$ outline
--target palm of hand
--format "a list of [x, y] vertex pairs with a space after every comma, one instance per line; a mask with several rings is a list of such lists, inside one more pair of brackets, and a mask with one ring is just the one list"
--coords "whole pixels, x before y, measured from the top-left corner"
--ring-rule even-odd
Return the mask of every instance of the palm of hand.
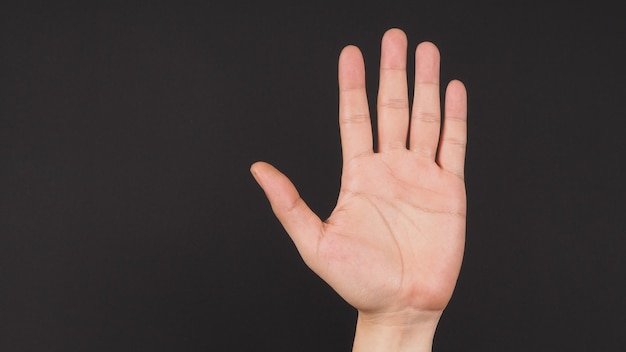
[[324, 223], [308, 208], [289, 179], [267, 163], [256, 163], [251, 170], [267, 195], [275, 213], [291, 237], [307, 265], [328, 283], [347, 301], [361, 312], [371, 317], [428, 311], [439, 312], [445, 308], [452, 294], [461, 265], [464, 244], [466, 203], [463, 176], [466, 136], [466, 99], [464, 86], [458, 81], [451, 82], [446, 92], [445, 117], [442, 129], [439, 108], [439, 54], [433, 44], [420, 45], [416, 51], [416, 82], [413, 110], [409, 118], [406, 78], [406, 38], [400, 30], [389, 30], [383, 39], [379, 101], [379, 152], [374, 152], [366, 97], [363, 60], [357, 48], [348, 46], [342, 53], [339, 64], [340, 120], [344, 164], [340, 193], [335, 210]]
[[399, 150], [389, 153], [380, 153], [353, 160], [344, 171], [341, 191], [337, 205], [331, 216], [325, 222], [317, 251], [317, 262], [322, 264], [313, 268], [351, 304], [363, 312], [389, 313], [409, 307], [419, 310], [442, 310], [451, 296], [462, 260], [465, 226], [465, 195], [463, 179], [440, 168], [434, 163], [423, 162], [413, 152]]

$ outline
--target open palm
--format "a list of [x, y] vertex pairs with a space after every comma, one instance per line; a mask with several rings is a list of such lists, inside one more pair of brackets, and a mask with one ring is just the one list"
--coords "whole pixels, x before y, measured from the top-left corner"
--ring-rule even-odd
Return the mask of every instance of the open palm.
[[268, 197], [275, 213], [293, 240], [307, 265], [334, 288], [346, 301], [370, 317], [382, 317], [421, 311], [442, 312], [451, 297], [461, 265], [464, 245], [466, 203], [463, 176], [466, 139], [466, 91], [461, 81], [451, 81], [446, 90], [444, 116], [441, 120], [439, 93], [439, 52], [432, 43], [421, 43], [416, 50], [415, 85], [412, 112], [409, 107], [406, 71], [407, 38], [401, 30], [391, 29], [385, 35], [382, 41], [378, 111], [378, 148], [374, 150], [371, 125], [365, 89], [365, 69], [360, 51], [354, 46], [344, 47], [339, 60], [340, 110], [339, 115], [343, 155], [343, 170], [340, 194], [335, 209], [327, 220], [322, 222], [306, 205], [291, 182], [271, 165], [261, 162], [253, 164], [252, 172]]

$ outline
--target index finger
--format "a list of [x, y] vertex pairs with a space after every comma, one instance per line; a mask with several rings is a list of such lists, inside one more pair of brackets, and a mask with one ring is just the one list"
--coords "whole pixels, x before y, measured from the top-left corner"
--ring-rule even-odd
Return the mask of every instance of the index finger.
[[340, 54], [338, 68], [339, 94], [339, 118], [343, 157], [344, 163], [356, 157], [367, 155], [373, 153], [373, 143], [372, 130], [366, 92], [365, 69], [362, 55], [359, 49], [355, 46], [350, 45], [344, 48]]

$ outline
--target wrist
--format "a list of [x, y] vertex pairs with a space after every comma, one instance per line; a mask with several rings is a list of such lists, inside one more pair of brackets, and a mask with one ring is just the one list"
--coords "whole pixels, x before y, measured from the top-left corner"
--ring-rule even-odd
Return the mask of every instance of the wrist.
[[353, 348], [353, 352], [421, 352], [432, 351], [432, 345], [436, 328], [442, 313], [441, 311], [428, 311], [415, 314], [384, 314], [372, 315], [359, 312], [357, 322]]

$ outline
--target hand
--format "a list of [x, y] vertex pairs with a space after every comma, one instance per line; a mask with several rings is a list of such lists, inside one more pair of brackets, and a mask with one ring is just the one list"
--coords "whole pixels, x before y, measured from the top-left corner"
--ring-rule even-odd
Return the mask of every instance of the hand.
[[416, 49], [415, 85], [412, 112], [409, 108], [406, 68], [407, 38], [401, 30], [393, 29], [386, 32], [382, 40], [379, 95], [378, 100], [378, 151], [374, 150], [371, 125], [365, 88], [365, 70], [362, 56], [358, 48], [351, 46], [344, 48], [339, 59], [340, 121], [343, 161], [343, 171], [338, 202], [330, 217], [324, 223], [309, 209], [287, 177], [267, 163], [255, 163], [250, 170], [265, 192], [276, 215], [293, 240], [305, 263], [359, 312], [355, 350], [373, 350], [393, 347], [399, 349], [418, 344], [425, 350], [429, 349], [440, 316], [450, 299], [460, 270], [464, 247], [466, 207], [465, 187], [463, 178], [466, 140], [466, 92], [462, 82], [450, 81], [446, 91], [443, 123], [440, 118], [439, 53], [433, 43], [423, 42]]

